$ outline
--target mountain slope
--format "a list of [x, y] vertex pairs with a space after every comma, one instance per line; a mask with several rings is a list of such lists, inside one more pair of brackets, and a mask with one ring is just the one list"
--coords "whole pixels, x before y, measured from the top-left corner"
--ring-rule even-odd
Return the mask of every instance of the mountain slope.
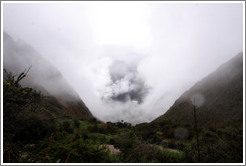
[[46, 113], [47, 117], [47, 112], [54, 117], [67, 116], [75, 118], [81, 118], [86, 119], [94, 117], [75, 91], [73, 90], [65, 80], [59, 71], [44, 59], [30, 46], [20, 41], [16, 41], [11, 38], [8, 34], [4, 32], [3, 35], [3, 68], [17, 76], [26, 69], [31, 66], [30, 70], [27, 75], [20, 83], [24, 87], [30, 87], [36, 90], [41, 92], [45, 97], [44, 98], [45, 104], [49, 105], [57, 111], [47, 110]]
[[177, 124], [182, 125], [192, 125], [194, 120], [193, 119], [193, 110], [194, 98], [197, 109], [197, 115], [198, 121], [200, 125], [205, 125], [212, 126], [210, 125], [220, 126], [224, 126], [236, 122], [241, 122], [242, 124], [243, 118], [243, 54], [239, 52], [239, 54], [226, 63], [220, 66], [217, 70], [206, 77], [197, 83], [189, 90], [184, 93], [165, 114], [153, 121], [153, 123], [157, 123], [162, 121], [163, 119], [167, 119], [172, 121]]
[[[181, 150], [185, 152], [187, 162], [202, 162], [206, 163], [211, 162], [217, 162], [222, 163], [226, 162], [231, 163], [239, 163], [243, 162], [243, 54], [239, 52], [239, 54], [221, 66], [215, 71], [197, 83], [191, 88], [181, 95], [169, 109], [166, 113], [149, 123], [140, 124], [136, 126], [136, 133], [142, 136], [143, 139], [156, 144], [165, 144], [172, 148]], [[197, 123], [195, 123], [194, 109], [195, 107]]]

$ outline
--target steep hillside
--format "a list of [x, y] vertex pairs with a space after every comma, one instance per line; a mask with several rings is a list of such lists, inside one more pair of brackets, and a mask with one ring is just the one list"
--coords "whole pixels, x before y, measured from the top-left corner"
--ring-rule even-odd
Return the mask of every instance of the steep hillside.
[[[167, 112], [150, 123], [144, 123], [136, 126], [136, 130], [137, 134], [142, 136], [146, 140], [156, 144], [166, 143], [170, 148], [176, 148], [185, 152], [187, 162], [242, 162], [243, 160], [243, 53], [239, 53], [239, 54], [221, 66], [215, 71], [197, 83], [180, 97]], [[195, 118], [194, 109], [196, 112], [196, 121]]]
[[243, 54], [241, 53], [236, 56], [226, 63], [222, 65], [214, 72], [203, 79], [197, 83], [189, 90], [184, 93], [165, 114], [153, 121], [153, 123], [160, 122], [164, 119], [170, 120], [177, 124], [184, 125], [189, 125], [193, 124], [193, 105], [196, 105], [197, 115], [198, 121], [200, 125], [217, 126], [225, 126], [229, 124], [234, 123], [242, 122], [243, 118]]
[[[43, 116], [48, 116], [52, 115], [54, 117], [67, 116], [75, 118], [83, 118], [85, 119], [93, 117], [91, 113], [75, 91], [71, 88], [62, 75], [59, 71], [44, 59], [30, 46], [20, 41], [16, 41], [4, 32], [3, 35], [3, 66], [7, 71], [12, 73], [17, 76], [30, 67], [31, 67], [25, 78], [20, 81], [20, 84], [24, 87], [29, 87], [41, 92], [44, 97], [45, 104], [55, 109], [45, 109], [47, 110], [42, 112]], [[6, 75], [5, 71], [3, 75]]]

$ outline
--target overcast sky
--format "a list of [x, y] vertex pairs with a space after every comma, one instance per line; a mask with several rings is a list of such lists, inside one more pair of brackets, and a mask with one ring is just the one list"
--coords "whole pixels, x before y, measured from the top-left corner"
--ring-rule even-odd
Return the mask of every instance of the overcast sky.
[[129, 2], [119, 1], [114, 2], [38, 3], [4, 3], [3, 8], [3, 29], [16, 40], [22, 40], [36, 49], [42, 56], [59, 69], [68, 82], [80, 96], [95, 117], [105, 121], [117, 121], [122, 119], [129, 122], [136, 123], [150, 121], [166, 112], [169, 108], [182, 93], [190, 88], [198, 81], [203, 78], [222, 64], [243, 50], [243, 3], [175, 3], [153, 2]]

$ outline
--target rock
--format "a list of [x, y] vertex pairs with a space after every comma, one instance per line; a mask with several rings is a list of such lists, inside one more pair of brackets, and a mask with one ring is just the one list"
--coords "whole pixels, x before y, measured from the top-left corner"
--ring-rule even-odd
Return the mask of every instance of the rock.
[[28, 155], [28, 153], [27, 152], [23, 152], [20, 157], [22, 160], [25, 159], [27, 159]]
[[174, 149], [168, 148], [164, 148], [164, 151], [175, 153], [181, 153], [181, 151]]
[[99, 148], [101, 148], [106, 147], [109, 151], [111, 154], [119, 155], [121, 153], [120, 149], [115, 148], [113, 145], [100, 145]]
[[165, 148], [169, 147], [168, 146], [168, 141], [166, 140], [162, 140], [161, 145]]

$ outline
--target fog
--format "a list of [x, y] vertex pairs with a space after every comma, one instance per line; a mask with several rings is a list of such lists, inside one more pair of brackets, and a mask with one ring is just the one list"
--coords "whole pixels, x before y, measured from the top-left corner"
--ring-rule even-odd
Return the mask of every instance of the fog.
[[59, 72], [57, 68], [53, 66], [46, 60], [35, 50], [29, 45], [21, 41], [16, 41], [10, 36], [4, 32], [3, 35], [3, 61], [4, 59], [3, 68], [9, 73], [11, 72], [13, 76], [17, 77], [23, 72], [27, 74], [26, 78], [21, 80], [21, 85], [25, 87], [26, 86], [34, 89], [38, 92], [40, 91], [45, 97], [50, 95], [54, 96], [60, 100], [71, 101], [75, 102], [80, 101], [80, 97], [78, 95], [63, 77], [62, 73]]
[[61, 72], [67, 83], [77, 92], [94, 116], [104, 121], [117, 121], [122, 120], [133, 123], [148, 122], [165, 113], [168, 109], [182, 93], [190, 88], [197, 82], [215, 70], [222, 64], [243, 50], [243, 3], [177, 3], [155, 2], [75, 2], [45, 3], [3, 3], [3, 30], [16, 40], [24, 42], [32, 47], [45, 59]]

